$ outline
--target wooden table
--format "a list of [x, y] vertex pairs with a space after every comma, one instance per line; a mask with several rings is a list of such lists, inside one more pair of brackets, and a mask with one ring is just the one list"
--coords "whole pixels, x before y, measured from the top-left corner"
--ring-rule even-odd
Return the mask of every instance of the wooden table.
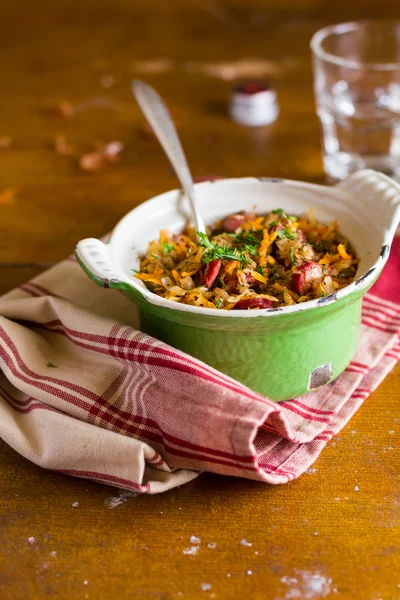
[[[138, 203], [177, 184], [159, 145], [142, 131], [143, 121], [130, 93], [131, 78], [142, 77], [162, 91], [180, 125], [180, 132], [195, 175], [269, 175], [323, 182], [318, 125], [313, 106], [311, 68], [308, 42], [313, 32], [327, 23], [383, 14], [400, 18], [399, 2], [291, 0], [156, 0], [19, 1], [2, 0], [0, 7], [1, 54], [0, 136], [13, 136], [12, 146], [0, 150], [0, 189], [17, 188], [15, 200], [0, 204], [0, 293], [9, 290], [70, 253], [80, 238], [105, 234], [123, 214]], [[400, 433], [400, 371], [398, 367], [369, 399], [347, 427], [328, 446], [308, 474], [280, 488], [207, 474], [187, 485], [160, 496], [130, 498], [110, 510], [108, 500], [119, 495], [115, 489], [43, 470], [26, 461], [5, 445], [0, 446], [0, 596], [1, 600], [146, 598], [167, 599], [204, 598], [269, 600], [330, 598], [370, 600], [400, 599], [400, 462], [398, 441]], [[240, 68], [272, 80], [277, 86], [281, 110], [280, 118], [272, 127], [253, 130], [234, 125], [226, 116], [232, 70]], [[78, 170], [77, 158], [100, 141], [120, 140], [125, 144], [120, 163], [93, 175]], [[65, 119], [46, 114], [42, 107], [52, 100], [72, 102], [76, 115]], [[54, 135], [64, 133], [67, 143], [74, 146], [73, 155], [56, 153]], [[183, 554], [193, 534], [202, 540], [197, 556]]]

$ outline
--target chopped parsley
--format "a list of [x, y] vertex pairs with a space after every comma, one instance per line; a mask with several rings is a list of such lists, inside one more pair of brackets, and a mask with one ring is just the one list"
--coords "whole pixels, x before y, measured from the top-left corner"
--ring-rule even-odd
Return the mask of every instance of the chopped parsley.
[[219, 298], [215, 304], [216, 308], [219, 309], [222, 303], [222, 300], [220, 299]]
[[274, 214], [278, 214], [282, 215], [284, 214], [284, 210], [280, 208], [276, 209], [275, 209], [271, 211], [273, 215]]
[[169, 243], [161, 242], [161, 244], [163, 247], [164, 256], [165, 255], [170, 254], [174, 249], [174, 245]]
[[278, 238], [283, 239], [281, 238], [286, 238], [291, 240], [295, 240], [297, 236], [296, 237], [296, 233], [291, 231], [287, 226], [286, 228], [279, 230], [277, 230], [277, 234]]
[[293, 245], [290, 246], [289, 254], [292, 266], [293, 265], [295, 264], [294, 252]]
[[242, 244], [246, 246], [257, 246], [257, 247], [261, 244], [261, 240], [251, 233], [244, 231], [239, 233], [225, 234], [228, 236], [233, 239], [234, 239], [235, 243]]
[[297, 236], [295, 232], [293, 232], [288, 228], [286, 227], [284, 230], [285, 237], [292, 240], [296, 239]]
[[260, 245], [261, 241], [261, 240], [256, 237], [256, 236], [249, 232], [241, 232], [238, 236], [237, 241], [247, 244], [256, 245]]
[[246, 251], [251, 255], [257, 255], [258, 251], [258, 245], [257, 247], [249, 244], [245, 244], [243, 247], [244, 251]]
[[236, 260], [243, 264], [248, 262], [248, 258], [243, 250], [239, 250], [238, 248], [230, 248], [226, 245], [222, 245], [220, 246], [210, 241], [207, 235], [198, 231], [196, 232], [199, 237], [199, 245], [206, 248], [206, 250], [202, 257], [202, 262], [207, 263], [220, 259], [221, 260]]
[[222, 287], [222, 288], [226, 289], [227, 287], [223, 279], [221, 278], [219, 278], [219, 281]]

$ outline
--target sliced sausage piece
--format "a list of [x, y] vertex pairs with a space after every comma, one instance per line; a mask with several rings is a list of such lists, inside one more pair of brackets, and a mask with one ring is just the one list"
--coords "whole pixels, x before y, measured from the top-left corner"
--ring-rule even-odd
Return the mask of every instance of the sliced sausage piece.
[[237, 292], [238, 290], [238, 280], [236, 276], [234, 275], [227, 274], [224, 278], [225, 287], [228, 294], [233, 294]]
[[264, 298], [259, 298], [255, 298], [243, 299], [238, 301], [235, 305], [232, 310], [238, 310], [259, 309], [263, 309], [272, 308], [272, 303], [270, 299]]
[[247, 272], [245, 272], [245, 275], [246, 281], [249, 285], [249, 286], [253, 287], [257, 286], [260, 282], [251, 275], [251, 273]]
[[203, 284], [209, 288], [213, 285], [219, 273], [221, 266], [221, 259], [216, 260], [212, 261], [207, 265], [203, 278]]
[[225, 218], [222, 224], [222, 230], [228, 233], [233, 233], [240, 227], [246, 219], [246, 215], [237, 214], [233, 214]]
[[300, 295], [304, 295], [310, 291], [314, 285], [320, 283], [323, 278], [323, 267], [314, 261], [305, 261], [298, 266], [292, 275], [292, 289]]
[[297, 230], [297, 238], [302, 242], [300, 243], [305, 244], [307, 243], [307, 239], [305, 233], [301, 230]]

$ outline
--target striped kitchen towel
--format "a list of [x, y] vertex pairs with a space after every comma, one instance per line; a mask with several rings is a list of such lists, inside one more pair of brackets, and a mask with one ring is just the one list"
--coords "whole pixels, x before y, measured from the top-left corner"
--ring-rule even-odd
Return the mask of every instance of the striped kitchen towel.
[[158, 493], [189, 481], [205, 471], [250, 478], [274, 484], [284, 483], [297, 477], [313, 463], [325, 445], [348, 421], [368, 396], [391, 370], [400, 358], [400, 240], [396, 238], [390, 259], [380, 280], [365, 297], [360, 342], [356, 356], [345, 372], [333, 383], [317, 392], [277, 404], [195, 359], [139, 331], [135, 306], [118, 291], [100, 289], [87, 279], [73, 258], [69, 259], [0, 298], [0, 436], [22, 455], [42, 467], [144, 493]]

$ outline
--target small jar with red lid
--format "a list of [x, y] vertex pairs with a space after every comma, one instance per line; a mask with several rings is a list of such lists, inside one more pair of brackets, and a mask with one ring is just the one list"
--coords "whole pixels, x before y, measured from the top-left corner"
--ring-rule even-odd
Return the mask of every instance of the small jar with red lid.
[[279, 109], [277, 101], [276, 92], [269, 84], [259, 81], [253, 81], [240, 84], [235, 87], [232, 92], [229, 109], [230, 117], [237, 123], [248, 126], [260, 126], [269, 124], [276, 120], [279, 113]]

